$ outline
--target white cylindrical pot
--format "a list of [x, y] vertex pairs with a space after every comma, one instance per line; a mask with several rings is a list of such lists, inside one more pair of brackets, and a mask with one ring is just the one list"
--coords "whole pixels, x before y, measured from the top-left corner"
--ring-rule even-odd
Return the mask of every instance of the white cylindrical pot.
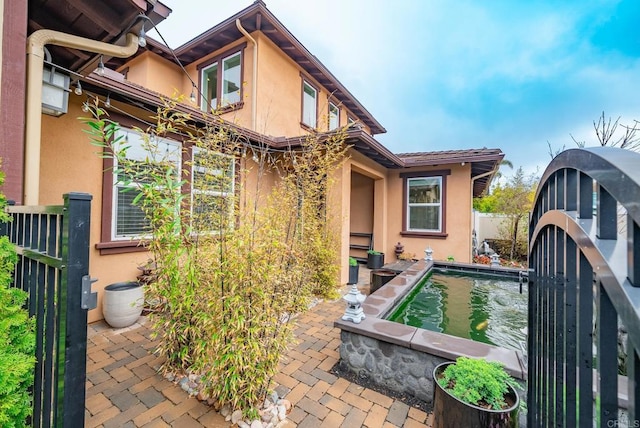
[[105, 320], [111, 327], [118, 328], [128, 327], [137, 321], [138, 317], [141, 315], [144, 303], [144, 288], [137, 282], [120, 282], [106, 286], [103, 303], [103, 313]]

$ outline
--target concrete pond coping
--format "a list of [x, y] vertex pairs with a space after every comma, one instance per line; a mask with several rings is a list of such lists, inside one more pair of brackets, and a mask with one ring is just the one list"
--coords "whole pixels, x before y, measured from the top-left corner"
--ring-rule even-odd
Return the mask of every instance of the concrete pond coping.
[[333, 324], [343, 331], [359, 335], [439, 357], [443, 359], [452, 361], [461, 356], [484, 358], [502, 363], [509, 374], [517, 379], [527, 380], [526, 359], [522, 352], [506, 349], [453, 336], [409, 326], [384, 319], [410, 291], [433, 269], [452, 271], [469, 272], [468, 267], [473, 266], [473, 272], [480, 273], [502, 274], [517, 279], [521, 270], [510, 268], [497, 268], [481, 265], [469, 265], [452, 262], [438, 262], [419, 260], [387, 283], [374, 293], [369, 295], [362, 305], [366, 318], [358, 324], [340, 319]]

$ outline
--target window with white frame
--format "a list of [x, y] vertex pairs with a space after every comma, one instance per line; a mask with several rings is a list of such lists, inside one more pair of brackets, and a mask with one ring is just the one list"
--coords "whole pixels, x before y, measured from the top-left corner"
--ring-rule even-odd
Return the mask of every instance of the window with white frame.
[[181, 147], [179, 143], [163, 138], [154, 137], [152, 141], [146, 141], [135, 131], [123, 129], [115, 136], [120, 138], [120, 147], [114, 147], [117, 151], [121, 146], [125, 151], [126, 160], [119, 164], [117, 158], [114, 159], [113, 190], [112, 240], [139, 238], [148, 234], [150, 224], [140, 206], [133, 203], [140, 193], [140, 186], [150, 182], [152, 174], [160, 172], [164, 174], [175, 174], [176, 179], [180, 178], [181, 158]]
[[235, 162], [234, 157], [194, 147], [192, 154], [192, 183], [191, 202], [192, 226], [195, 232], [221, 232], [233, 225], [233, 199], [235, 180]]
[[340, 111], [338, 107], [334, 104], [331, 102], [329, 102], [329, 113], [328, 117], [329, 121], [329, 131], [334, 130], [338, 128], [339, 126]]
[[434, 176], [432, 177], [419, 177], [407, 178], [406, 187], [406, 199], [407, 203], [406, 210], [406, 230], [418, 232], [442, 232], [442, 176]]
[[231, 55], [219, 58], [201, 70], [201, 88], [203, 97], [201, 100], [201, 108], [206, 111], [235, 104], [241, 102], [241, 83], [242, 75], [241, 71], [242, 61], [241, 51]]
[[317, 90], [311, 85], [307, 81], [303, 81], [303, 93], [302, 116], [302, 123], [312, 128], [316, 128], [317, 122]]

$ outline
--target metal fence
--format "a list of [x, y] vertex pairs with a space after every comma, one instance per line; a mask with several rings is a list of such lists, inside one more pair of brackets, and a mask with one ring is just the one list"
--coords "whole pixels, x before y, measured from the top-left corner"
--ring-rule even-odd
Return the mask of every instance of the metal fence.
[[53, 426], [74, 427], [84, 427], [85, 404], [87, 310], [95, 305], [95, 295], [90, 290], [91, 282], [88, 275], [91, 196], [87, 194], [72, 193], [64, 195], [64, 206], [9, 206], [6, 211], [12, 216], [12, 221], [2, 226], [1, 233], [8, 236], [18, 252], [19, 260], [16, 266], [13, 286], [20, 288], [28, 293], [28, 313], [36, 318], [36, 362], [33, 391], [34, 399], [31, 425], [36, 428]]
[[[640, 246], [640, 154], [616, 148], [600, 147], [589, 149], [576, 149], [563, 152], [554, 159], [546, 170], [540, 182], [530, 220], [530, 269], [528, 363], [528, 427], [640, 426], [638, 414], [640, 363], [638, 352], [640, 346]], [[628, 421], [620, 420], [619, 405], [628, 407]], [[619, 342], [626, 342], [626, 362], [621, 357]], [[626, 371], [628, 377], [618, 376]]]

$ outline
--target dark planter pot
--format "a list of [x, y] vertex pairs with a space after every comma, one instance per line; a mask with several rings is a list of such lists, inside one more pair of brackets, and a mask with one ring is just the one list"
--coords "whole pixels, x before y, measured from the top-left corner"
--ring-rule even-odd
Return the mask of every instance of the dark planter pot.
[[518, 427], [519, 398], [515, 390], [510, 387], [507, 395], [514, 404], [509, 408], [501, 410], [489, 410], [466, 403], [453, 396], [439, 385], [437, 380], [442, 371], [450, 364], [456, 364], [452, 362], [446, 362], [435, 367], [433, 372], [434, 384], [434, 389], [433, 428], [456, 428], [460, 427], [475, 428], [514, 428]]
[[384, 269], [375, 270], [371, 271], [370, 284], [370, 295], [376, 291], [392, 279], [398, 274], [391, 270]]
[[384, 264], [384, 253], [376, 254], [372, 254], [368, 253], [367, 256], [367, 268], [372, 269], [377, 269], [381, 268]]
[[349, 265], [349, 279], [347, 284], [357, 284], [359, 275], [359, 265], [357, 264], [354, 266]]

